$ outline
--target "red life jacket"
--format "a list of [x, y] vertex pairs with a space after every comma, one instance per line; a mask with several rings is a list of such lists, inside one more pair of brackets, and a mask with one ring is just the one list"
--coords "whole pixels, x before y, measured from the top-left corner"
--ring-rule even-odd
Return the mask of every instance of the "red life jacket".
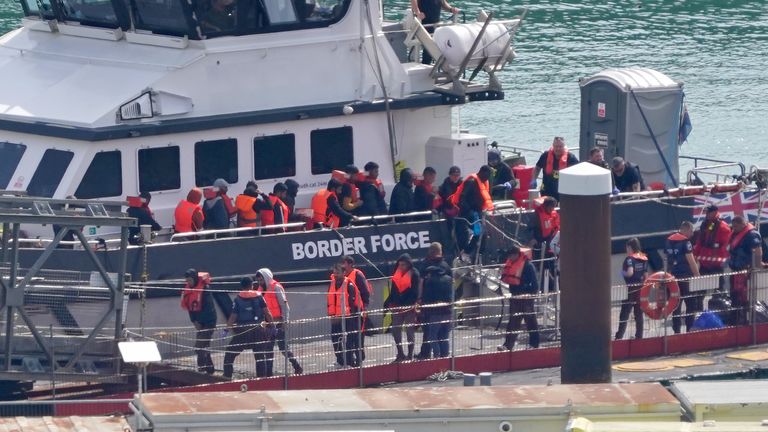
[[755, 228], [751, 223], [747, 223], [745, 228], [741, 231], [732, 236], [730, 242], [730, 250], [734, 250], [740, 246], [741, 242], [746, 235], [746, 234], [755, 229]]
[[340, 226], [340, 218], [335, 214], [331, 212], [330, 208], [327, 203], [332, 198], [338, 199], [336, 192], [329, 191], [329, 192], [326, 198], [325, 209], [325, 225], [334, 228]]
[[634, 259], [640, 260], [643, 261], [647, 261], [648, 259], [646, 255], [644, 253], [640, 252], [636, 252], [634, 253], [628, 255], [628, 256]]
[[202, 210], [199, 205], [190, 202], [185, 199], [180, 201], [175, 210], [174, 217], [175, 222], [174, 226], [175, 232], [180, 233], [195, 231], [193, 224], [193, 214], [199, 212], [203, 218]]
[[260, 287], [258, 288], [258, 292], [262, 295], [273, 318], [276, 320], [282, 319], [283, 316], [281, 307], [277, 297], [276, 287], [280, 283], [272, 279], [269, 285], [265, 290]]
[[[271, 194], [267, 196], [274, 209], [277, 205], [282, 209], [283, 219], [283, 223], [287, 223], [289, 213], [289, 209], [287, 205], [278, 197]], [[273, 225], [275, 224], [275, 215], [274, 210], [261, 210], [260, 213], [262, 224], [262, 226]]]
[[476, 173], [470, 175], [457, 187], [456, 192], [449, 197], [449, 202], [455, 206], [458, 206], [461, 194], [462, 193], [467, 180], [474, 179], [479, 187], [480, 192], [483, 200], [482, 210], [486, 210], [489, 211], [495, 209], [491, 199], [489, 183], [486, 181], [484, 182], [480, 180]]
[[197, 272], [198, 283], [193, 288], [186, 284], [182, 292], [181, 301], [181, 308], [190, 312], [201, 312], [203, 305], [203, 296], [205, 287], [210, 283], [210, 277], [209, 273], [203, 272]]
[[694, 247], [694, 254], [702, 267], [721, 269], [725, 264], [729, 255], [727, 250], [730, 234], [730, 229], [725, 222], [717, 218], [716, 220], [703, 222], [699, 231], [699, 236]]
[[386, 192], [383, 186], [383, 184], [381, 180], [377, 178], [374, 179], [366, 176], [365, 181], [374, 185], [378, 191], [381, 197], [384, 198]]
[[397, 269], [394, 273], [392, 277], [392, 283], [399, 294], [401, 294], [407, 290], [411, 288], [411, 271], [409, 270], [403, 273], [398, 270]]
[[555, 210], [549, 213], [545, 212], [543, 206], [539, 206], [536, 211], [539, 218], [541, 234], [544, 239], [549, 239], [554, 236], [555, 232], [559, 231], [560, 225], [560, 218], [558, 212]]
[[362, 305], [358, 289], [355, 284], [346, 277], [345, 276], [340, 287], [336, 288], [336, 282], [335, 275], [331, 275], [329, 288], [327, 294], [327, 312], [328, 316], [335, 317], [349, 316], [351, 312], [350, 309], [350, 302], [349, 298], [348, 285], [351, 284], [355, 292], [355, 305], [359, 311]]
[[527, 257], [521, 252], [515, 261], [507, 260], [502, 271], [501, 281], [512, 286], [519, 286], [522, 281], [521, 277]]
[[[358, 273], [364, 278], [366, 282], [369, 295], [369, 297], [373, 297], [374, 293], [374, 289], [373, 286], [370, 281], [366, 278], [364, 273], [360, 270], [356, 268], [353, 268], [351, 272], [347, 275], [347, 279], [348, 278], [353, 281], [353, 282], [357, 280], [357, 275]], [[359, 291], [359, 286], [358, 289]]]
[[[554, 170], [554, 150], [552, 147], [548, 152], [547, 157], [546, 164], [544, 172], [547, 175], [551, 175]], [[567, 163], [569, 154], [567, 148], [559, 158], [558, 168], [557, 171], [567, 168]]]

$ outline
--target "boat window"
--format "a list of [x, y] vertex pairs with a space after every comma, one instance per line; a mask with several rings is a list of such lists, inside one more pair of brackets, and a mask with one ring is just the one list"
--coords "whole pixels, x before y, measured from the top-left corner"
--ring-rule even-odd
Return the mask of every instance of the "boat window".
[[[79, 22], [82, 24], [103, 27], [116, 28], [121, 27], [112, 0], [61, 0], [60, 6], [66, 20]], [[126, 22], [122, 27], [128, 28]]]
[[121, 155], [121, 151], [103, 151], [95, 154], [82, 180], [75, 193], [76, 198], [81, 199], [85, 199], [122, 196], [122, 176]]
[[[24, 12], [26, 16], [39, 17], [41, 16], [46, 19], [54, 19], [54, 12], [53, 7], [50, 0], [22, 0], [22, 5]], [[39, 6], [39, 5], [42, 6], [42, 14]]]
[[295, 144], [295, 134], [280, 134], [282, 135], [264, 136], [256, 137], [253, 142], [254, 168], [254, 179], [271, 179], [289, 177], [296, 176]]
[[[182, 36], [186, 35], [193, 39], [198, 39], [193, 23], [191, 10], [187, 0], [131, 0], [132, 5], [135, 28], [141, 30], [147, 30], [154, 33], [178, 36]], [[197, 0], [203, 2], [209, 0]]]
[[27, 188], [27, 192], [29, 196], [40, 197], [53, 197], [73, 157], [73, 152], [51, 149], [47, 149], [45, 152]]
[[139, 190], [143, 192], [149, 192], [167, 190], [175, 190], [180, 188], [180, 152], [178, 146], [168, 146], [168, 147], [144, 149], [138, 150], [139, 180]]
[[6, 189], [26, 149], [25, 145], [6, 142], [0, 142], [0, 189]]
[[223, 140], [203, 141], [195, 143], [195, 184], [202, 187], [212, 185], [216, 179], [222, 178], [229, 183], [236, 183], [238, 180], [238, 174], [237, 139], [221, 139]]
[[198, 0], [194, 10], [197, 19], [202, 33], [207, 37], [275, 32], [309, 28], [326, 27], [340, 20], [346, 14], [351, 0]]
[[331, 172], [336, 169], [342, 170], [348, 165], [353, 163], [353, 136], [351, 127], [345, 125], [345, 127], [326, 129], [319, 129], [311, 132], [311, 170], [312, 174], [326, 174]]

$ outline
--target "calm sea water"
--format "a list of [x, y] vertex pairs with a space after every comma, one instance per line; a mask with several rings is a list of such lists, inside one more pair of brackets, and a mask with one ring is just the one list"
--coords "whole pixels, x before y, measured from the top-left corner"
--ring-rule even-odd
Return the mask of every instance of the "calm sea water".
[[[688, 105], [694, 128], [681, 153], [743, 161], [768, 167], [768, 149], [764, 125], [768, 119], [768, 74], [766, 64], [768, 53], [768, 0], [641, 0], [578, 1], [534, 0], [526, 2], [490, 0], [478, 2], [451, 0], [470, 15], [480, 8], [492, 11], [500, 18], [512, 18], [525, 6], [529, 13], [517, 39], [518, 58], [500, 75], [508, 94], [504, 102], [476, 103], [462, 109], [462, 126], [475, 132], [484, 133], [504, 144], [536, 148], [546, 148], [554, 135], [562, 135], [573, 147], [578, 144], [579, 122], [579, 94], [578, 79], [610, 67], [642, 66], [656, 69], [685, 84]], [[0, 30], [4, 33], [18, 25], [22, 10], [14, 0], [0, 0]], [[387, 18], [398, 18], [408, 4], [407, 0], [384, 0]]]

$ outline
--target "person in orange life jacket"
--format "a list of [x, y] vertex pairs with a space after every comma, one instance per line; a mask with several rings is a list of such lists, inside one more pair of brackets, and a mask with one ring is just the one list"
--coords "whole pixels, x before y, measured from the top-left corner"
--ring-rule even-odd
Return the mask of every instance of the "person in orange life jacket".
[[[391, 330], [396, 346], [396, 354], [395, 362], [413, 359], [417, 312], [418, 289], [420, 282], [419, 272], [413, 266], [412, 260], [409, 254], [405, 253], [397, 259], [395, 270], [391, 280], [390, 294], [384, 302], [384, 308], [391, 310], [392, 319]], [[402, 333], [405, 329], [407, 340], [407, 357], [404, 353], [402, 341]]]
[[[693, 249], [694, 254], [699, 264], [701, 275], [713, 275], [723, 273], [729, 255], [728, 250], [728, 244], [731, 234], [731, 230], [727, 223], [720, 218], [718, 211], [718, 207], [714, 205], [710, 205], [706, 207], [706, 215], [695, 238]], [[724, 277], [719, 276], [719, 289], [723, 291], [724, 283]]]
[[556, 209], [557, 202], [552, 196], [546, 196], [543, 200], [540, 206], [537, 207], [529, 224], [530, 233], [532, 237], [528, 244], [531, 247], [539, 246], [545, 243], [550, 243], [560, 228], [560, 219], [559, 214]]
[[[438, 189], [438, 193], [441, 199], [442, 204], [439, 210], [448, 218], [452, 218], [458, 216], [458, 207], [454, 205], [450, 202], [450, 198], [456, 191], [462, 182], [461, 173], [461, 169], [457, 166], [450, 167], [448, 175]], [[450, 222], [453, 223], [452, 219]]]
[[426, 167], [423, 171], [422, 178], [416, 185], [414, 191], [414, 211], [432, 211], [437, 209], [440, 204], [439, 197], [433, 187], [436, 176], [436, 170], [431, 167]]
[[372, 292], [372, 288], [364, 273], [359, 269], [355, 268], [355, 261], [352, 256], [346, 255], [341, 258], [339, 263], [345, 276], [355, 284], [359, 292], [362, 305], [360, 319], [358, 325], [361, 330], [360, 337], [360, 361], [365, 360], [365, 330], [373, 329], [374, 324], [368, 317], [366, 312], [369, 308]]
[[214, 181], [213, 186], [216, 195], [205, 200], [203, 206], [203, 210], [205, 218], [204, 225], [205, 229], [227, 229], [230, 225], [230, 217], [237, 213], [237, 211], [230, 199], [226, 194], [229, 184], [223, 179], [219, 178]]
[[[389, 213], [391, 215], [408, 213], [413, 212], [415, 207], [413, 187], [414, 187], [414, 177], [413, 172], [410, 168], [406, 168], [401, 171], [398, 183], [394, 186], [390, 200]], [[408, 218], [397, 218], [397, 221], [402, 222], [408, 221]]]
[[487, 158], [488, 165], [493, 169], [492, 177], [490, 182], [491, 188], [491, 195], [493, 200], [502, 200], [509, 199], [510, 195], [516, 184], [516, 181], [511, 169], [507, 163], [501, 160], [501, 154], [498, 148], [498, 143], [494, 140], [491, 144], [492, 149], [488, 151]]
[[693, 247], [690, 240], [693, 235], [693, 225], [685, 220], [678, 231], [667, 237], [665, 249], [668, 270], [678, 281], [681, 300], [678, 306], [672, 314], [672, 327], [675, 334], [681, 333], [681, 316], [683, 303], [685, 303], [686, 313], [685, 318], [686, 330], [690, 331], [697, 314], [703, 310], [703, 296], [699, 294], [691, 294], [689, 278], [700, 275], [696, 261], [693, 254]]
[[[273, 188], [273, 192], [269, 194], [267, 198], [270, 204], [271, 209], [261, 211], [260, 214], [262, 226], [274, 225], [287, 223], [288, 219], [290, 215], [288, 206], [283, 201], [287, 193], [287, 188], [283, 183], [277, 182]], [[285, 228], [281, 228], [278, 232], [285, 232]], [[277, 230], [269, 230], [274, 233]]]
[[491, 168], [487, 165], [483, 165], [476, 174], [469, 175], [459, 186], [456, 191], [449, 199], [454, 204], [458, 206], [460, 219], [457, 219], [455, 225], [457, 244], [463, 253], [463, 258], [466, 262], [474, 253], [481, 234], [481, 227], [479, 223], [482, 213], [493, 209], [488, 182], [491, 174]]
[[627, 255], [622, 265], [622, 274], [627, 287], [627, 297], [622, 303], [619, 316], [619, 324], [618, 329], [615, 335], [615, 340], [621, 340], [625, 333], [630, 312], [633, 312], [635, 323], [635, 339], [641, 339], [643, 336], [643, 313], [639, 303], [640, 298], [639, 294], [648, 272], [649, 266], [648, 258], [641, 250], [640, 241], [636, 238], [630, 238], [626, 244], [626, 249]]
[[568, 151], [563, 137], [554, 137], [552, 147], [548, 150], [543, 152], [537, 162], [530, 188], [535, 189], [536, 183], [539, 173], [543, 171], [541, 194], [545, 196], [552, 196], [559, 202], [558, 183], [559, 185], [559, 171], [567, 167], [575, 165], [579, 163], [578, 159]]
[[300, 186], [295, 180], [291, 179], [287, 179], [283, 182], [287, 189], [285, 197], [281, 200], [288, 206], [289, 214], [288, 221], [292, 222], [300, 219], [294, 218], [295, 208], [295, 202], [298, 192]]
[[[256, 278], [257, 291], [261, 294], [264, 299], [276, 325], [276, 333], [271, 339], [270, 352], [274, 347], [275, 342], [285, 358], [291, 363], [295, 374], [302, 374], [303, 370], [288, 346], [285, 332], [286, 318], [290, 311], [285, 291], [282, 285], [274, 279], [271, 270], [267, 268], [262, 268], [257, 271]], [[268, 365], [268, 369], [269, 375], [272, 375], [272, 352], [268, 353], [269, 360]]]
[[203, 289], [202, 300], [202, 305], [199, 311], [188, 311], [190, 320], [194, 326], [196, 331], [195, 349], [196, 353], [198, 371], [205, 372], [208, 374], [214, 374], [214, 367], [209, 348], [210, 348], [211, 340], [216, 324], [217, 316], [212, 296], [209, 288], [199, 276], [197, 270], [190, 268], [184, 274], [186, 284], [185, 289], [194, 288]]
[[327, 189], [329, 192], [327, 196], [325, 213], [326, 217], [326, 226], [339, 227], [343, 227], [349, 225], [351, 221], [356, 220], [356, 217], [351, 213], [345, 210], [342, 206], [339, 199], [343, 186], [341, 182], [333, 178], [328, 183]]
[[443, 266], [429, 266], [424, 270], [423, 287], [421, 300], [424, 332], [422, 346], [422, 350], [417, 359], [442, 358], [449, 356], [449, 337], [451, 329], [451, 318], [453, 294], [453, 279]]
[[258, 194], [258, 188], [255, 182], [249, 180], [243, 192], [236, 197], [235, 202], [235, 206], [237, 210], [237, 227], [256, 227], [259, 221], [259, 215], [253, 208], [259, 195]]
[[509, 302], [509, 313], [510, 317], [507, 326], [504, 344], [496, 348], [501, 351], [513, 349], [522, 323], [524, 320], [529, 334], [528, 345], [534, 348], [539, 348], [540, 338], [534, 305], [534, 296], [538, 291], [538, 285], [534, 266], [516, 245], [512, 245], [508, 251], [502, 273], [501, 281], [508, 284], [511, 296]]
[[385, 199], [386, 193], [383, 184], [379, 178], [379, 165], [371, 161], [364, 166], [364, 169], [367, 173], [363, 181], [358, 184], [362, 204], [358, 209], [358, 216], [370, 216], [383, 215], [387, 214], [387, 205]]
[[[139, 244], [140, 225], [150, 225], [153, 232], [159, 231], [163, 228], [155, 221], [153, 213], [149, 207], [151, 196], [150, 192], [141, 192], [139, 195], [142, 201], [141, 205], [136, 207], [132, 206], [127, 209], [127, 215], [137, 219], [137, 227], [129, 227], [129, 244]], [[145, 241], [149, 241], [149, 239], [145, 239]]]
[[362, 302], [359, 290], [356, 284], [345, 276], [341, 265], [334, 264], [327, 294], [327, 311], [331, 324], [331, 339], [335, 354], [337, 365], [357, 367], [362, 360], [359, 348], [360, 331], [359, 322], [359, 314], [362, 309]]
[[270, 338], [275, 329], [270, 323], [274, 320], [262, 295], [254, 289], [253, 280], [249, 277], [245, 277], [240, 280], [241, 290], [233, 301], [232, 311], [228, 318], [226, 333], [233, 330], [233, 336], [228, 344], [224, 358], [224, 378], [231, 378], [234, 370], [234, 361], [241, 352], [248, 349], [252, 350], [255, 360], [257, 377], [269, 377], [269, 355], [272, 351], [270, 342]]
[[176, 233], [193, 232], [203, 230], [204, 216], [200, 203], [203, 195], [201, 189], [197, 188], [192, 188], [189, 192], [186, 199], [180, 201], [176, 208], [174, 213], [175, 219], [174, 229]]
[[345, 167], [344, 171], [346, 175], [346, 181], [343, 183], [341, 192], [339, 198], [343, 208], [350, 213], [357, 214], [359, 207], [363, 204], [361, 199], [358, 185], [359, 169], [354, 165], [350, 164]]
[[[758, 230], [741, 216], [735, 216], [732, 220], [731, 227], [732, 231], [729, 242], [729, 266], [733, 272], [739, 272], [747, 270], [763, 268], [762, 257], [762, 238]], [[732, 304], [735, 309], [735, 324], [740, 325], [747, 323], [747, 315], [749, 311], [749, 295], [748, 290], [749, 272], [731, 275], [731, 284], [730, 293]]]

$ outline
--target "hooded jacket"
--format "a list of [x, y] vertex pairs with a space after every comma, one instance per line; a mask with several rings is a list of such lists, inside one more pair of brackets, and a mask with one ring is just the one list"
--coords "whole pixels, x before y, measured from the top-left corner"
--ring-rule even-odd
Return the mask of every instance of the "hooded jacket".
[[418, 270], [413, 265], [412, 259], [409, 254], [405, 253], [398, 258], [395, 264], [395, 273], [400, 262], [405, 261], [410, 265], [410, 287], [401, 293], [393, 285], [390, 289], [389, 295], [384, 303], [384, 307], [412, 306], [417, 302], [418, 296], [418, 291], [420, 276]]
[[261, 287], [257, 288], [257, 291], [261, 292], [274, 319], [279, 319], [284, 317], [289, 312], [289, 308], [286, 295], [283, 286], [278, 282], [274, 280], [271, 270], [267, 268], [261, 268], [256, 272], [263, 278], [265, 287]]
[[411, 169], [403, 169], [400, 174], [400, 179], [393, 189], [390, 202], [389, 214], [399, 214], [408, 213], [414, 211], [415, 206], [413, 184], [413, 175]]
[[288, 189], [286, 197], [282, 200], [288, 207], [290, 211], [289, 214], [293, 215], [295, 208], [295, 201], [297, 194], [298, 196], [299, 184], [295, 180], [291, 179], [287, 179], [284, 183]]

